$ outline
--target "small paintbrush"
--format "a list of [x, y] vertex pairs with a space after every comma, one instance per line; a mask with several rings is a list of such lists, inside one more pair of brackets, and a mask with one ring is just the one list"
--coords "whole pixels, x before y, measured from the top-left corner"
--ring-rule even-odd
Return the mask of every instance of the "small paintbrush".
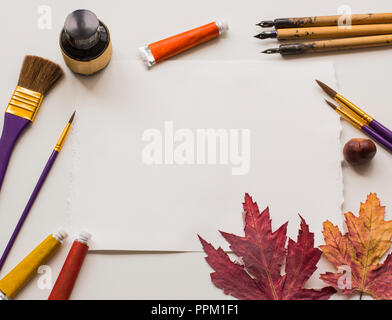
[[0, 260], [0, 270], [1, 270], [7, 258], [18, 235], [21, 230], [24, 223], [38, 195], [44, 183], [56, 160], [58, 155], [62, 148], [69, 131], [75, 115], [75, 111], [71, 117], [61, 135], [41, 175], [20, 218], [16, 227]]
[[5, 112], [3, 131], [0, 141], [0, 190], [2, 185], [4, 178], [12, 152], [20, 135], [29, 124], [33, 122], [42, 102], [43, 98], [63, 74], [61, 67], [54, 63], [41, 57], [33, 56], [26, 56], [24, 60], [19, 79], [18, 84], [8, 105]]
[[392, 143], [392, 131], [390, 130], [366, 113], [361, 109], [338, 93], [334, 90], [322, 82], [316, 79], [317, 84], [322, 88], [325, 93], [340, 104], [347, 108], [364, 120], [366, 125], [370, 127], [377, 133], [381, 136], [388, 141]]
[[328, 105], [359, 129], [365, 133], [370, 137], [374, 139], [374, 140], [382, 145], [391, 152], [392, 152], [392, 143], [391, 143], [373, 129], [367, 125], [363, 119], [358, 120], [353, 116], [341, 108], [335, 105], [331, 102], [327, 100], [325, 100]]

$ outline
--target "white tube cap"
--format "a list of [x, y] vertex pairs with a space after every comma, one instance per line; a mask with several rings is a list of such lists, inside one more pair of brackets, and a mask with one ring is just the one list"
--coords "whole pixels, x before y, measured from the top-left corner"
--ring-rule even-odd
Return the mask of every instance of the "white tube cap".
[[60, 229], [55, 233], [53, 235], [57, 240], [61, 242], [67, 238], [68, 237], [68, 233], [62, 229]]
[[147, 67], [150, 68], [154, 65], [156, 64], [155, 58], [154, 57], [149, 47], [147, 46], [143, 47], [141, 47], [138, 49], [139, 55]]
[[226, 20], [222, 19], [217, 19], [215, 22], [218, 27], [220, 35], [221, 35], [228, 31], [229, 28], [228, 23]]
[[9, 299], [1, 290], [0, 293], [0, 300], [9, 300]]
[[91, 239], [92, 235], [89, 233], [85, 231], [82, 231], [79, 235], [79, 236], [78, 240], [84, 243], [89, 243], [87, 242]]

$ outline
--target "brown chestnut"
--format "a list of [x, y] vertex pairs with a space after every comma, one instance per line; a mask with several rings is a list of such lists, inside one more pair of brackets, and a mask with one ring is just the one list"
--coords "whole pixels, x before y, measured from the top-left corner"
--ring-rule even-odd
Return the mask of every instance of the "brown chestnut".
[[369, 139], [355, 138], [347, 142], [344, 147], [343, 153], [346, 160], [348, 162], [355, 165], [362, 164], [366, 163], [373, 159], [377, 151], [377, 147], [373, 141]]

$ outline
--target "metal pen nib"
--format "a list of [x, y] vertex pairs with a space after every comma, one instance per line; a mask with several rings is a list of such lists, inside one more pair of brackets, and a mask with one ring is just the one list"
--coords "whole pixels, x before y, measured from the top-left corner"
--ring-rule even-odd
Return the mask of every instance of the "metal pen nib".
[[280, 48], [273, 48], [269, 49], [262, 51], [262, 53], [269, 54], [270, 54], [280, 53]]
[[261, 32], [261, 33], [253, 37], [260, 39], [277, 38], [277, 32], [275, 31], [264, 31], [266, 32]]
[[273, 27], [275, 25], [274, 21], [270, 20], [268, 21], [262, 21], [259, 23], [255, 25], [262, 27], [263, 28]]

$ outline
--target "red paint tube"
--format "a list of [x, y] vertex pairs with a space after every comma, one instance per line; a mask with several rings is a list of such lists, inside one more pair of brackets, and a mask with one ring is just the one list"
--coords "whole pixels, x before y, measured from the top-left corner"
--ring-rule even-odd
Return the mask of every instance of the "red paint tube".
[[90, 233], [82, 232], [77, 240], [75, 240], [73, 244], [65, 262], [57, 280], [48, 299], [49, 300], [68, 300], [71, 294], [89, 248], [88, 243], [91, 237]]

